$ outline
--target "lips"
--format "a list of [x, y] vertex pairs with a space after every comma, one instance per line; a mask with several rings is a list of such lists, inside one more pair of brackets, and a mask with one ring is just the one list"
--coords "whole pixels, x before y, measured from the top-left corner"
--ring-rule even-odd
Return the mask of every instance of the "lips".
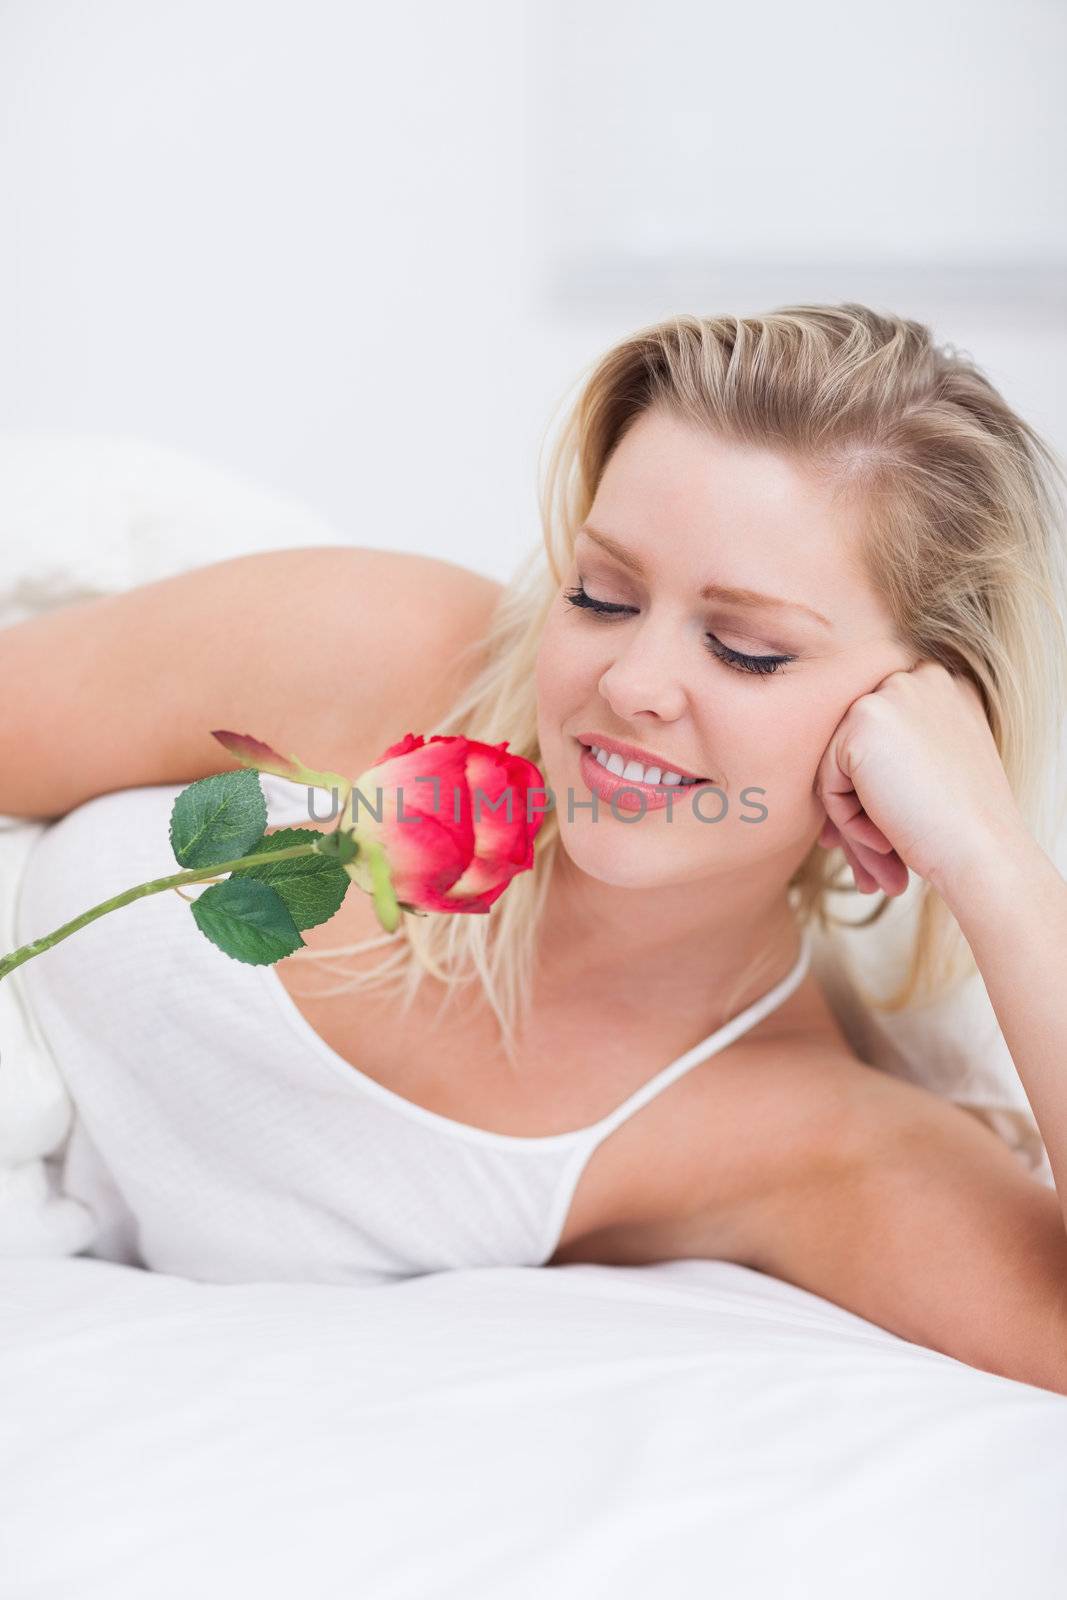
[[675, 764], [669, 759], [656, 756], [651, 752], [644, 752], [633, 746], [624, 746], [616, 751], [613, 744], [584, 736], [575, 736], [581, 748], [592, 753], [594, 744], [605, 751], [610, 756], [616, 753], [625, 764], [631, 760], [637, 760], [646, 770], [652, 766], [657, 766], [662, 773], [670, 771], [677, 772], [682, 778], [691, 779], [700, 783], [707, 783], [713, 781], [710, 777], [694, 773], [679, 764]]
[[579, 769], [583, 780], [592, 792], [600, 797], [614, 809], [655, 812], [675, 804], [694, 804], [693, 798], [706, 792], [699, 780], [690, 785], [676, 784], [671, 786], [660, 783], [653, 786], [639, 780], [626, 780], [598, 762], [591, 751], [578, 742], [581, 750]]

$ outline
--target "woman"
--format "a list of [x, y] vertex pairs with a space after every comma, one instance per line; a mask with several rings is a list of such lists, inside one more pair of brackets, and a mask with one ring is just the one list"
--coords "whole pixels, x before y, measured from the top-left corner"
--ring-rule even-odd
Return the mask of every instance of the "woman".
[[[1057, 978], [1067, 944], [1067, 888], [1039, 843], [1041, 785], [1064, 711], [1063, 548], [1051, 453], [972, 364], [905, 319], [849, 305], [788, 307], [762, 317], [675, 317], [623, 340], [594, 366], [554, 450], [542, 503], [546, 553], [503, 590], [448, 564], [366, 550], [294, 552], [228, 562], [10, 630], [0, 664], [30, 687], [5, 737], [40, 759], [0, 782], [0, 809], [65, 817], [40, 840], [23, 889], [20, 940], [169, 865], [159, 854], [173, 792], [158, 787], [226, 769], [209, 728], [245, 730], [314, 765], [358, 773], [407, 729], [499, 741], [539, 764], [556, 804], [538, 835], [535, 869], [516, 878], [488, 917], [412, 918], [382, 941], [368, 899], [354, 894], [277, 969], [223, 962], [168, 896], [100, 920], [20, 971], [78, 1108], [63, 1180], [99, 1210], [106, 1252], [151, 1268], [221, 1281], [269, 1275], [347, 1281], [464, 1266], [725, 1257], [790, 1280], [904, 1336], [985, 1369], [1067, 1393], [1067, 1010]], [[861, 892], [900, 893], [913, 870], [930, 888], [905, 999], [949, 981], [961, 930], [976, 959], [1043, 1133], [1058, 1192], [1031, 1179], [987, 1127], [928, 1092], [869, 1068], [849, 1049], [809, 969], [810, 931], [844, 861]], [[58, 700], [45, 668], [60, 645], [74, 653], [82, 690], [49, 762], [32, 734]], [[341, 986], [298, 988], [298, 974], [347, 953]], [[90, 740], [80, 723], [88, 705], [124, 709]], [[166, 675], [180, 641], [183, 675]]]

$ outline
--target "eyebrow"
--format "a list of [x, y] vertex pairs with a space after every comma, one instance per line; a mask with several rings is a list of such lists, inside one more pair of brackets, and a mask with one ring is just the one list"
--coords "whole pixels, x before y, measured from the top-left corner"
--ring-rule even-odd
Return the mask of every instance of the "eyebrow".
[[[832, 629], [832, 623], [819, 612], [803, 604], [763, 594], [748, 588], [711, 583], [703, 586], [699, 591], [701, 599], [708, 600], [717, 599], [750, 609], [770, 607], [802, 611], [816, 620], [827, 629]], [[647, 576], [643, 562], [626, 547], [605, 533], [584, 525], [578, 531], [600, 546], [623, 566], [641, 577]]]

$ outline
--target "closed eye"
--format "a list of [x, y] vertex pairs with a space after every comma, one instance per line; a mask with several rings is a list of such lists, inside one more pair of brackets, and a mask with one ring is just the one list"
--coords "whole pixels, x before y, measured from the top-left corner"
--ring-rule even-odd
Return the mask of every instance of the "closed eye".
[[[705, 637], [706, 648], [718, 659], [734, 670], [761, 675], [770, 675], [796, 660], [796, 656], [788, 655], [753, 656], [734, 650], [717, 639], [714, 634], [708, 633]], [[572, 606], [590, 611], [602, 619], [636, 614], [638, 608], [592, 599], [580, 583], [573, 589], [565, 591], [564, 597]]]

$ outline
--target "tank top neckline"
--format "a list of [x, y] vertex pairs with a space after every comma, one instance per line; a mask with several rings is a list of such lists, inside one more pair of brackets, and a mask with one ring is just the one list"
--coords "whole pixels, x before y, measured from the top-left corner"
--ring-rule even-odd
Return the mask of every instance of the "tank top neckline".
[[293, 1032], [303, 1039], [316, 1056], [355, 1092], [367, 1094], [405, 1116], [449, 1134], [480, 1143], [520, 1149], [553, 1149], [578, 1140], [605, 1136], [659, 1092], [705, 1058], [716, 1053], [771, 1012], [799, 986], [809, 969], [812, 947], [810, 927], [799, 928], [800, 950], [792, 967], [773, 987], [661, 1070], [605, 1116], [581, 1127], [547, 1135], [517, 1135], [491, 1130], [457, 1120], [423, 1107], [381, 1084], [338, 1053], [315, 1031], [282, 983], [273, 964], [253, 967]]

